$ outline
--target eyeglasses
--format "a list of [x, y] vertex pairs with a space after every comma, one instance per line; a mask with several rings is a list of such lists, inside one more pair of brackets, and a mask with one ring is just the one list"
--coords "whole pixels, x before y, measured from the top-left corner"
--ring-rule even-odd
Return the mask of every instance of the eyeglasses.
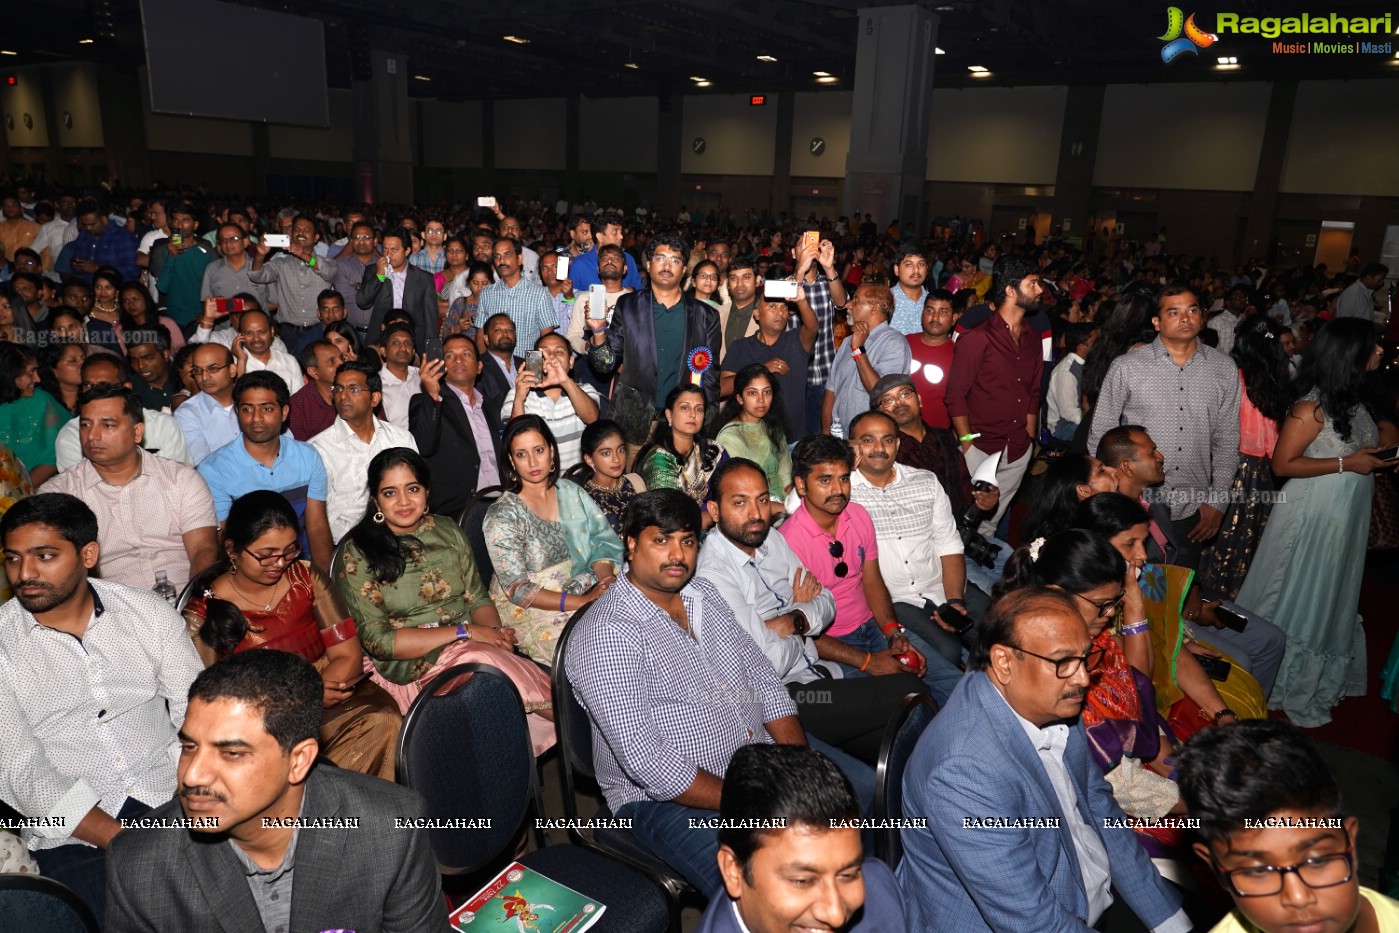
[[1125, 593], [1118, 596], [1114, 599], [1102, 602], [1095, 602], [1080, 594], [1074, 593], [1073, 595], [1094, 607], [1099, 618], [1109, 618], [1114, 614], [1125, 599]]
[[685, 257], [657, 254], [652, 257], [651, 262], [667, 265], [678, 266], [684, 265], [686, 261]]
[[696, 281], [713, 281], [717, 282], [719, 276], [712, 274], [700, 274], [695, 276]]
[[229, 364], [212, 364], [206, 367], [191, 367], [189, 371], [191, 376], [198, 377], [206, 373], [211, 375], [215, 375], [225, 369], [229, 368]]
[[243, 237], [236, 234], [235, 236], [219, 237], [217, 239], [219, 243], [223, 243], [238, 242], [242, 241]]
[[374, 238], [373, 234], [369, 235], [361, 234], [359, 235], [353, 235], [351, 239], [359, 241], [364, 241], [373, 240]]
[[1082, 667], [1091, 672], [1097, 669], [1105, 653], [1104, 649], [1097, 647], [1090, 649], [1085, 655], [1060, 658], [1051, 658], [1043, 656], [1014, 645], [1007, 645], [1014, 650], [1049, 663], [1054, 666], [1055, 674], [1058, 679], [1067, 679], [1077, 674]]
[[284, 566], [296, 561], [301, 555], [302, 549], [298, 546], [291, 550], [267, 555], [255, 553], [245, 548], [243, 552], [257, 561], [263, 567], [272, 567], [280, 564]]
[[1310, 859], [1288, 866], [1257, 866], [1225, 872], [1215, 860], [1214, 866], [1218, 876], [1234, 894], [1243, 897], [1259, 897], [1279, 894], [1283, 889], [1283, 877], [1294, 872], [1307, 887], [1315, 889], [1336, 886], [1350, 881], [1354, 873], [1353, 850], [1349, 845], [1344, 852]]
[[900, 402], [911, 401], [916, 397], [916, 393], [907, 387], [903, 387], [886, 393], [879, 401], [879, 408], [884, 409], [890, 407]]
[[843, 578], [848, 574], [849, 568], [846, 562], [842, 560], [844, 553], [844, 548], [843, 544], [837, 540], [833, 540], [828, 545], [828, 551], [831, 557], [838, 561], [834, 567], [834, 572], [837, 578]]
[[340, 385], [333, 385], [330, 390], [332, 395], [347, 394], [351, 396], [356, 396], [360, 394], [370, 393], [371, 391], [367, 386], [355, 385], [344, 386]]

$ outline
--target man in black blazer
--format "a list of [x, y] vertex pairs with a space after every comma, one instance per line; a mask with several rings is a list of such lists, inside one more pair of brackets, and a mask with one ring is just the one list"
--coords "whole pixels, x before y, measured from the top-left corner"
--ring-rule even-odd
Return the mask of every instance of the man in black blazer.
[[383, 254], [375, 263], [365, 266], [361, 286], [356, 296], [356, 303], [362, 309], [372, 311], [366, 334], [366, 342], [372, 344], [378, 342], [385, 315], [394, 308], [401, 308], [411, 314], [418, 352], [425, 356], [427, 338], [437, 336], [439, 329], [436, 288], [431, 274], [408, 263], [412, 237], [404, 229], [393, 229], [383, 235]]
[[[390, 782], [316, 762], [324, 685], [317, 671], [299, 656], [277, 651], [259, 650], [240, 653], [203, 671], [190, 687], [188, 708], [180, 734], [177, 798], [144, 816], [150, 828], [130, 827], [116, 836], [108, 852], [107, 933], [178, 930], [187, 933], [261, 933], [342, 929], [391, 933], [436, 933], [448, 927], [434, 855], [425, 828], [403, 828], [424, 816], [420, 795]], [[193, 824], [173, 829], [159, 821], [191, 820]]]
[[[500, 413], [505, 396], [486, 394], [484, 384], [480, 390], [476, 386], [483, 367], [472, 339], [463, 334], [451, 334], [444, 340], [442, 361], [427, 360], [420, 373], [423, 391], [411, 399], [408, 424], [420, 451], [430, 465], [433, 479], [429, 505], [434, 514], [456, 515], [462, 511], [475, 490], [499, 484], [497, 454], [501, 428]], [[463, 401], [463, 397], [472, 400], [470, 415]]]
[[[600, 319], [584, 322], [590, 333], [589, 362], [599, 377], [617, 373], [612, 395], [612, 416], [620, 421], [631, 446], [645, 442], [638, 427], [646, 418], [629, 417], [627, 412], [643, 411], [649, 405], [652, 420], [662, 409], [665, 396], [675, 386], [692, 380], [691, 362], [701, 369], [700, 384], [706, 399], [706, 424], [718, 413], [720, 372], [717, 361], [721, 337], [717, 310], [680, 290], [690, 246], [675, 234], [660, 234], [650, 240], [645, 253], [651, 288], [624, 295], [617, 302], [610, 326]], [[683, 313], [683, 322], [674, 318]]]

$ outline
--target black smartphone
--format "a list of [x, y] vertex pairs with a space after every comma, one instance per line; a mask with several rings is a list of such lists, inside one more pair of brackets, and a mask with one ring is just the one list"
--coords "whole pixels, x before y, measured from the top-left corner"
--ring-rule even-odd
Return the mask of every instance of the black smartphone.
[[958, 635], [964, 634], [971, 629], [974, 624], [974, 620], [971, 616], [948, 603], [945, 603], [935, 609], [943, 622], [951, 626]]
[[1197, 655], [1196, 658], [1200, 665], [1211, 679], [1220, 682], [1227, 681], [1233, 665], [1224, 659]]
[[444, 357], [443, 343], [441, 339], [435, 336], [428, 336], [425, 342], [425, 359], [441, 361]]
[[1242, 632], [1246, 627], [1248, 622], [1247, 618], [1238, 613], [1220, 606], [1215, 608], [1214, 613], [1216, 618], [1227, 627], [1237, 632]]
[[1387, 448], [1381, 449], [1375, 452], [1374, 456], [1379, 460], [1386, 461], [1399, 458], [1399, 446], [1392, 446]]

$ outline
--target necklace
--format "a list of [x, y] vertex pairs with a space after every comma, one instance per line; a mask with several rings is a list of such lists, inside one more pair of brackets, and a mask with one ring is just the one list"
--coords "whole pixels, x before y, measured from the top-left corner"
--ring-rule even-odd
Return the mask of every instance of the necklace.
[[110, 307], [104, 307], [99, 303], [94, 302], [93, 311], [94, 314], [110, 315], [114, 315], [118, 313], [118, 309], [116, 304], [114, 304]]
[[[231, 588], [248, 604], [256, 608], [257, 604], [255, 600], [249, 597], [241, 588], [238, 584], [236, 577], [230, 574], [228, 577]], [[261, 607], [261, 612], [270, 612], [274, 604], [274, 600], [269, 600], [267, 604]], [[276, 594], [277, 586], [275, 584], [272, 591], [274, 597]]]

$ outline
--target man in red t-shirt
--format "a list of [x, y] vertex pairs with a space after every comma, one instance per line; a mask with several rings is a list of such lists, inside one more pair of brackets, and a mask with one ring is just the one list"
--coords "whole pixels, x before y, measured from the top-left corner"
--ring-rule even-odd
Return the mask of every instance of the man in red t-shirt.
[[920, 398], [924, 421], [935, 427], [948, 428], [951, 422], [944, 403], [946, 384], [952, 368], [954, 345], [952, 333], [960, 315], [954, 308], [953, 294], [945, 289], [933, 289], [928, 292], [923, 305], [920, 333], [908, 335], [912, 358], [911, 375]]

